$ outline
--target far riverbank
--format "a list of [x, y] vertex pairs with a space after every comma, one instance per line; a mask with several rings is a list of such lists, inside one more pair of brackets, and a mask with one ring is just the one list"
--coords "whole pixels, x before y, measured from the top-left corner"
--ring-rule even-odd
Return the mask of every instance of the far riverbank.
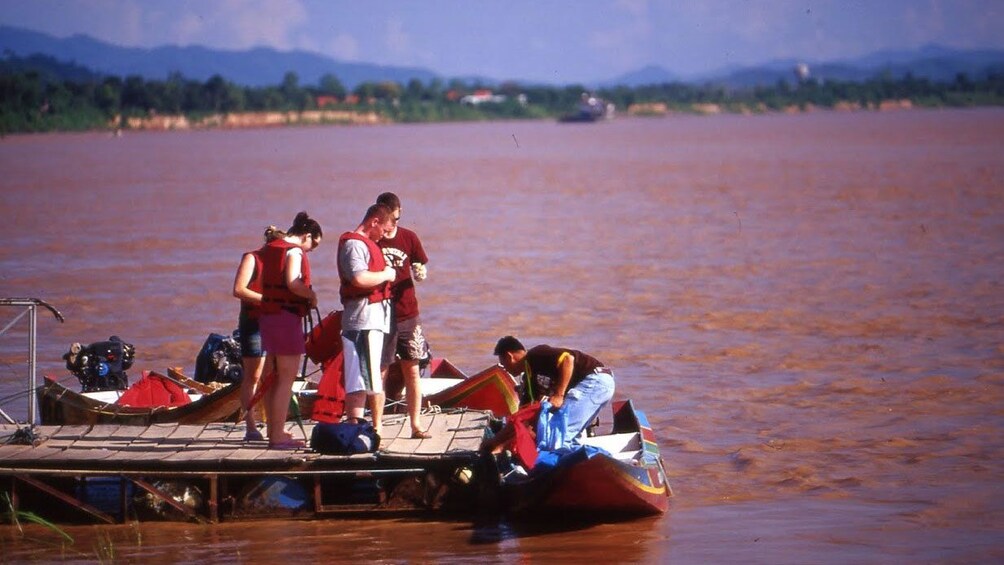
[[[317, 125], [337, 125], [360, 126], [385, 125], [404, 122], [376, 110], [329, 110], [324, 110], [216, 113], [202, 116], [168, 115], [153, 113], [148, 116], [116, 116], [102, 125], [89, 128], [63, 128], [50, 130], [42, 133], [54, 133], [70, 131], [111, 131], [117, 134], [126, 131], [183, 131], [192, 130], [290, 127]], [[931, 108], [914, 104], [908, 99], [882, 101], [876, 104], [864, 104], [848, 102], [840, 102], [830, 107], [818, 106], [811, 104], [791, 105], [778, 109], [773, 109], [763, 105], [703, 103], [671, 106], [665, 103], [646, 103], [632, 104], [618, 115], [641, 118], [656, 118], [677, 115], [699, 115], [708, 116], [734, 114], [748, 115], [791, 114], [822, 112], [885, 112]], [[491, 119], [471, 120], [453, 120], [431, 119], [425, 123], [452, 121], [492, 121]], [[556, 118], [549, 116], [545, 118], [537, 117], [524, 119], [539, 120]]]

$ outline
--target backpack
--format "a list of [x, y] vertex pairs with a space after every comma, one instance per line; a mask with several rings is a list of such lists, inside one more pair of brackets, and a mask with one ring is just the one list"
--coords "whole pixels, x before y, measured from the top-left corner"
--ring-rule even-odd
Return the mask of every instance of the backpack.
[[379, 448], [380, 438], [370, 423], [364, 420], [357, 422], [340, 422], [336, 423], [320, 422], [316, 424], [311, 435], [310, 446], [316, 452], [324, 454], [347, 455], [375, 452]]

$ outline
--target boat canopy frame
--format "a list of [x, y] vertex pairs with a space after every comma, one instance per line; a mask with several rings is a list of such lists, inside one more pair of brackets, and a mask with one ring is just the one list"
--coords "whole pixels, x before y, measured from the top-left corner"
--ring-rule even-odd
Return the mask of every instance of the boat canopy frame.
[[[33, 429], [37, 422], [38, 410], [37, 398], [35, 392], [38, 387], [36, 368], [37, 358], [37, 314], [40, 307], [46, 309], [61, 323], [65, 323], [65, 319], [60, 311], [45, 301], [37, 298], [21, 297], [0, 298], [0, 306], [25, 308], [19, 313], [15, 314], [12, 320], [0, 330], [0, 336], [4, 335], [18, 322], [27, 315], [28, 319], [28, 374], [29, 384], [27, 430], [22, 430], [21, 441], [33, 442]], [[0, 409], [0, 417], [9, 423], [17, 425], [16, 421]]]

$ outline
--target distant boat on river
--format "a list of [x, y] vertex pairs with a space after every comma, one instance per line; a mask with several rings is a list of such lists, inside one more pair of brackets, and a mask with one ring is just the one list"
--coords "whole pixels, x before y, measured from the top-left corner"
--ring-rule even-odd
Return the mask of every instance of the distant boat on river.
[[594, 96], [587, 93], [583, 93], [575, 111], [559, 117], [559, 122], [564, 123], [590, 123], [613, 118], [615, 113], [615, 105], [600, 98]]

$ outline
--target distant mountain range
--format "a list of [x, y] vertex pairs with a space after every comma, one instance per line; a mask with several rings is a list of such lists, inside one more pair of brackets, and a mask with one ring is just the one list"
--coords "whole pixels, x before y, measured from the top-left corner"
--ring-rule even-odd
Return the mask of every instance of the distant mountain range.
[[635, 86], [667, 82], [708, 83], [737, 88], [776, 84], [779, 80], [794, 81], [796, 64], [807, 64], [810, 78], [821, 80], [862, 81], [887, 73], [893, 78], [900, 78], [908, 74], [938, 82], [953, 81], [959, 73], [964, 73], [971, 79], [985, 78], [989, 73], [1004, 73], [1004, 50], [958, 50], [935, 45], [930, 45], [914, 50], [883, 51], [852, 59], [840, 61], [812, 61], [791, 59], [777, 60], [750, 67], [726, 69], [700, 76], [680, 77], [658, 66], [652, 66], [605, 81], [604, 86], [620, 84]]
[[184, 47], [168, 46], [149, 49], [117, 46], [99, 41], [84, 35], [60, 38], [24, 29], [0, 26], [0, 52], [25, 57], [34, 54], [43, 54], [89, 68], [106, 75], [122, 76], [139, 75], [146, 79], [165, 80], [171, 72], [179, 72], [186, 78], [204, 82], [217, 73], [232, 82], [247, 86], [269, 86], [281, 84], [285, 74], [290, 71], [297, 73], [301, 85], [317, 85], [324, 74], [334, 74], [349, 90], [362, 82], [387, 80], [404, 83], [414, 78], [427, 82], [438, 75], [425, 69], [342, 62], [317, 54], [300, 51], [282, 52], [269, 48], [259, 48], [243, 51], [216, 50], [197, 46]]
[[[82, 35], [60, 38], [20, 28], [0, 26], [0, 51], [6, 60], [16, 56], [21, 66], [35, 54], [51, 57], [62, 63], [68, 74], [59, 76], [78, 80], [90, 71], [100, 74], [118, 76], [138, 75], [150, 80], [164, 80], [174, 71], [189, 79], [204, 81], [217, 74], [234, 83], [256, 87], [279, 85], [288, 71], [296, 72], [301, 85], [317, 85], [324, 74], [333, 74], [350, 90], [363, 82], [392, 81], [404, 84], [414, 78], [426, 83], [435, 78], [445, 79], [434, 71], [422, 68], [342, 62], [322, 55], [301, 51], [284, 52], [269, 48], [258, 48], [242, 51], [217, 50], [196, 46], [185, 47], [167, 46], [149, 49], [117, 46]], [[776, 84], [779, 80], [793, 81], [795, 65], [807, 63], [811, 78], [862, 81], [887, 72], [896, 79], [907, 74], [936, 81], [951, 81], [961, 72], [976, 80], [993, 72], [1004, 73], [1004, 50], [958, 50], [932, 45], [914, 50], [886, 51], [844, 61], [820, 61], [778, 60], [750, 67], [726, 69], [700, 76], [683, 77], [661, 67], [653, 65], [607, 80], [585, 85], [589, 87], [636, 86], [671, 82], [708, 83], [734, 88]], [[486, 77], [460, 77], [466, 81], [492, 85], [500, 82]], [[48, 61], [43, 56], [35, 61]]]

